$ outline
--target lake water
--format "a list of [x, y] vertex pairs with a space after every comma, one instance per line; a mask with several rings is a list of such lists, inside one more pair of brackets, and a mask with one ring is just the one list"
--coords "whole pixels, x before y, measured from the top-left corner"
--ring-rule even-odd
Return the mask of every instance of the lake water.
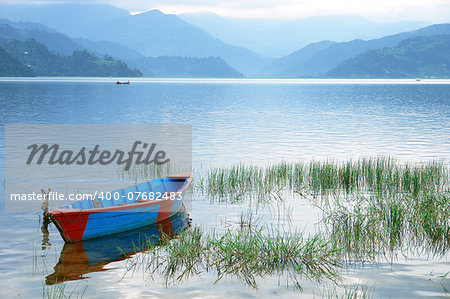
[[[278, 80], [240, 79], [236, 80], [204, 79], [132, 79], [130, 85], [115, 86], [116, 79], [64, 78], [42, 78], [22, 79], [0, 78], [0, 125], [22, 123], [81, 124], [192, 124], [193, 139], [192, 143], [194, 171], [239, 163], [264, 165], [272, 162], [334, 159], [338, 160], [388, 155], [403, 161], [420, 162], [435, 159], [450, 159], [450, 80]], [[328, 281], [321, 284], [307, 280], [302, 281], [303, 293], [293, 288], [284, 277], [264, 277], [259, 282], [259, 290], [255, 290], [232, 278], [226, 278], [214, 284], [215, 276], [210, 273], [203, 273], [175, 284], [165, 285], [163, 277], [155, 275], [151, 278], [138, 271], [134, 274], [126, 271], [130, 261], [123, 259], [105, 264], [101, 270], [83, 274], [86, 279], [67, 282], [66, 288], [81, 291], [87, 286], [85, 294], [86, 298], [160, 296], [187, 297], [290, 297], [294, 296], [319, 297]], [[49, 244], [43, 245], [38, 214], [0, 214], [0, 298], [27, 297], [41, 297], [47, 276], [53, 273], [65, 245], [54, 227], [50, 225]], [[447, 279], [438, 278], [450, 270], [449, 255], [435, 257], [419, 255], [411, 259], [404, 257], [356, 268], [350, 267], [342, 270], [345, 282], [374, 285], [374, 297], [445, 297], [450, 285]], [[222, 230], [237, 223], [241, 212], [251, 211], [264, 223], [283, 227], [288, 226], [311, 232], [321, 217], [309, 204], [297, 198], [256, 207], [248, 202], [235, 203], [215, 201], [194, 190], [190, 215], [193, 224], [201, 226], [208, 230]], [[0, 134], [0, 170], [4, 178], [4, 129]], [[4, 196], [2, 192], [1, 197], [3, 207]]]

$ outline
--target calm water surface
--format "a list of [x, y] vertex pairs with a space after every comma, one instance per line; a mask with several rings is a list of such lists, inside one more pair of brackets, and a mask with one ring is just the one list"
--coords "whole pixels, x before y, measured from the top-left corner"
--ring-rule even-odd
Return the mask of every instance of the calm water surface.
[[[283, 161], [300, 161], [355, 158], [363, 156], [389, 155], [404, 161], [424, 161], [432, 159], [449, 159], [450, 152], [450, 81], [417, 82], [410, 80], [389, 81], [257, 80], [137, 80], [128, 86], [116, 86], [113, 79], [38, 79], [0, 79], [0, 121], [2, 125], [16, 123], [86, 123], [191, 124], [193, 128], [193, 166], [196, 171], [219, 165], [231, 165], [235, 163], [262, 164]], [[67, 289], [74, 288], [81, 291], [87, 286], [85, 298], [158, 296], [167, 295], [178, 297], [194, 296], [203, 297], [264, 297], [320, 296], [323, 285], [306, 280], [301, 283], [305, 293], [300, 293], [291, 286], [284, 277], [267, 277], [259, 281], [259, 290], [255, 291], [236, 279], [227, 278], [215, 284], [215, 276], [207, 273], [166, 287], [163, 278], [157, 275], [150, 278], [141, 272], [126, 273], [127, 259], [104, 264], [103, 271], [83, 274], [84, 280], [67, 282]], [[0, 216], [0, 297], [41, 297], [45, 278], [54, 272], [64, 245], [56, 229], [51, 225], [48, 244], [43, 246], [38, 214], [7, 214]], [[401, 257], [374, 265], [344, 269], [343, 274], [346, 282], [374, 285], [375, 297], [446, 297], [445, 289], [450, 290], [449, 280], [437, 277], [450, 271], [448, 255], [438, 257], [418, 256], [411, 259]], [[321, 215], [305, 201], [294, 197], [281, 202], [258, 206], [248, 203], [217, 202], [195, 191], [190, 215], [193, 223], [209, 230], [221, 230], [237, 224], [241, 212], [252, 211], [266, 225], [313, 232]], [[0, 166], [3, 180], [4, 166], [4, 129], [0, 136]]]

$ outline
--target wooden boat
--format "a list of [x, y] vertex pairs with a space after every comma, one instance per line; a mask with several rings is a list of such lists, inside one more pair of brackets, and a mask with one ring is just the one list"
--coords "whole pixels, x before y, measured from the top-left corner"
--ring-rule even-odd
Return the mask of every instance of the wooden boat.
[[58, 229], [63, 239], [68, 243], [91, 239], [130, 230], [158, 222], [168, 218], [178, 212], [182, 205], [182, 194], [189, 186], [193, 177], [193, 172], [188, 172], [149, 181], [107, 193], [102, 199], [98, 197], [74, 202], [45, 213]]
[[129, 79], [128, 81], [116, 81], [116, 84], [130, 84], [130, 83]]
[[173, 238], [178, 234], [185, 230], [190, 224], [190, 220], [183, 206], [175, 215], [160, 222], [151, 225], [128, 231], [99, 238], [73, 243], [66, 243], [61, 251], [58, 263], [54, 267], [54, 272], [46, 277], [45, 282], [49, 286], [67, 281], [71, 281], [89, 278], [87, 274], [95, 272], [106, 271], [113, 268], [105, 266], [113, 262], [124, 260], [145, 249], [149, 246], [159, 244], [162, 238]]

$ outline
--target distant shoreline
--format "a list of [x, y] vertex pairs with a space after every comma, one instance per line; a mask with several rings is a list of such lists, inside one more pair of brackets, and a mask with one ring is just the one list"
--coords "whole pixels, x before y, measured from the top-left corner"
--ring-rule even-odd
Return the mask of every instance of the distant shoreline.
[[298, 79], [290, 78], [182, 78], [132, 77], [0, 77], [0, 82], [68, 82], [79, 83], [83, 82], [102, 83], [114, 83], [119, 80], [130, 80], [131, 84], [138, 83], [189, 83], [193, 84], [197, 83], [210, 84], [412, 84], [416, 85], [437, 84], [450, 84], [450, 79], [393, 79], [329, 79], [307, 78]]

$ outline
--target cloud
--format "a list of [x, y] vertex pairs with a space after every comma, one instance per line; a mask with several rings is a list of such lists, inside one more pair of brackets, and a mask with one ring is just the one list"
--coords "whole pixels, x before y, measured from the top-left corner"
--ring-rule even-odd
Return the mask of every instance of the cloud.
[[226, 16], [250, 18], [270, 18], [275, 19], [300, 18], [323, 15], [355, 15], [383, 20], [409, 19], [434, 21], [439, 22], [450, 21], [450, 5], [447, 0], [320, 0], [244, 0], [154, 0], [93, 0], [87, 1], [77, 0], [0, 0], [1, 3], [34, 3], [38, 4], [51, 3], [84, 3], [109, 4], [135, 12], [139, 12], [154, 9], [159, 9], [166, 13], [176, 13], [203, 12], [207, 11]]
[[177, 14], [189, 12], [202, 12], [209, 11], [220, 15], [233, 17], [254, 18], [291, 19], [322, 15], [355, 15], [383, 20], [414, 19], [440, 22], [445, 21], [450, 21], [450, 6], [448, 0], [379, 0], [375, 1], [371, 0], [280, 0], [276, 1], [270, 0], [189, 0], [182, 1], [178, 0], [166, 0], [162, 1], [154, 0], [149, 1], [141, 0], [131, 0], [127, 1], [115, 0], [110, 0], [112, 4], [132, 11], [143, 11], [153, 9], [159, 9], [166, 13], [173, 13]]

